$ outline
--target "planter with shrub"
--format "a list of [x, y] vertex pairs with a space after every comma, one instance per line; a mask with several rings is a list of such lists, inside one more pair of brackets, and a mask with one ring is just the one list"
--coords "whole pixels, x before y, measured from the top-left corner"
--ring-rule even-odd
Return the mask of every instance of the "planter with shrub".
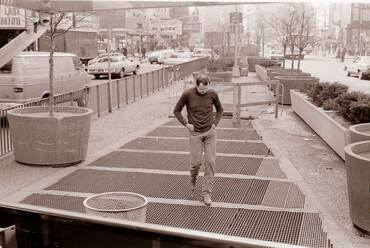
[[256, 70], [255, 66], [259, 64], [261, 64], [265, 62], [270, 61], [270, 60], [264, 57], [258, 56], [248, 56], [247, 58], [248, 68], [249, 72], [256, 72]]
[[[279, 76], [274, 79], [280, 80], [279, 81], [281, 85], [282, 83], [284, 90], [283, 94], [280, 98], [279, 96], [278, 99], [279, 104], [289, 105], [293, 104], [292, 103], [290, 95], [290, 90], [293, 89], [303, 90], [304, 89], [310, 87], [310, 85], [315, 84], [319, 82], [319, 78], [307, 76], [298, 77], [292, 76]], [[274, 91], [274, 86], [273, 89]]]

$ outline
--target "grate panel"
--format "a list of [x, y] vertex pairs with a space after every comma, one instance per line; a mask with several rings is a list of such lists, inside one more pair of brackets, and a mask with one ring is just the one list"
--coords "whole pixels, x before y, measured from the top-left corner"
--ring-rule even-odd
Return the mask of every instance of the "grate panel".
[[[166, 139], [146, 138], [138, 138], [126, 144], [121, 148], [126, 149], [140, 149], [153, 150], [176, 151], [189, 151], [189, 140]], [[268, 155], [266, 154], [272, 155], [272, 153], [268, 153], [269, 149], [267, 147], [264, 143], [257, 143], [245, 141], [246, 142], [230, 141], [225, 141], [217, 140], [216, 147], [216, 151], [219, 153], [245, 154]]]
[[303, 217], [303, 213], [281, 212], [281, 216], [279, 225], [275, 233], [274, 239], [275, 241], [297, 245], [298, 244], [298, 240]]
[[52, 208], [78, 212], [85, 212], [84, 208], [83, 203], [82, 203], [85, 198], [80, 197], [64, 196], [55, 195], [47, 194], [32, 194], [23, 200], [21, 203]]
[[[244, 209], [235, 209], [212, 207], [183, 205], [177, 204], [153, 203], [149, 202], [147, 206], [146, 222], [156, 224], [217, 233], [241, 237], [252, 238], [312, 247], [326, 247], [327, 239], [327, 235], [323, 231], [322, 224], [318, 213], [300, 213], [280, 211], [275, 211]], [[24, 199], [22, 203], [70, 211], [81, 212], [85, 212], [82, 202], [85, 198], [81, 197], [65, 196], [46, 194], [33, 194]]]
[[[270, 181], [268, 180], [264, 180], [252, 179], [251, 182], [250, 186], [248, 189], [244, 189], [246, 193], [245, 194], [243, 201], [243, 203], [247, 204], [256, 205], [260, 205], [262, 202], [268, 186]], [[241, 179], [236, 179], [239, 180], [243, 180]]]
[[119, 151], [115, 151], [90, 164], [90, 166], [115, 167], [137, 168], [154, 169], [162, 169], [173, 170], [180, 166], [180, 165], [188, 160], [189, 155], [179, 154], [172, 154], [150, 153], [133, 152]]
[[247, 154], [262, 155], [267, 155], [265, 156], [272, 155], [272, 154], [268, 148], [264, 143], [263, 143], [243, 142], [227, 142], [229, 143], [227, 147], [223, 152], [225, 153], [240, 154]]
[[120, 191], [126, 191], [138, 193], [150, 197], [156, 197], [163, 198], [167, 191], [174, 187], [181, 178], [181, 176], [173, 175], [148, 174], [144, 173], [121, 172], [113, 171], [109, 171], [89, 170], [86, 169], [82, 170], [78, 170], [63, 178], [59, 181], [46, 189], [54, 190], [78, 192], [97, 193]]
[[[240, 124], [233, 123], [233, 120], [231, 119], [221, 119], [218, 125], [218, 127], [227, 128], [246, 128], [250, 129], [253, 128], [252, 122], [250, 121], [242, 120], [241, 119]], [[182, 125], [176, 118], [172, 119], [163, 126], [178, 126]]]
[[235, 215], [238, 210], [236, 209], [230, 209], [214, 207], [196, 206], [166, 204], [160, 203], [153, 203], [147, 215], [147, 222], [158, 224], [195, 230], [225, 234], [227, 233], [227, 230]]
[[277, 207], [284, 208], [289, 188], [291, 183], [274, 181], [271, 181], [268, 186], [266, 193], [263, 200], [262, 205], [267, 206], [272, 206]]
[[286, 208], [304, 208], [305, 204], [305, 197], [303, 193], [301, 191], [298, 186], [294, 184], [290, 184], [290, 186], [286, 202], [285, 207]]
[[[255, 130], [230, 129], [228, 130], [222, 129], [218, 129], [217, 132], [217, 139], [238, 140], [260, 140], [260, 137]], [[159, 127], [152, 131], [147, 134], [147, 136], [169, 137], [189, 137], [189, 132], [184, 128], [169, 127], [161, 126], [163, 127]]]
[[327, 234], [322, 230], [322, 224], [318, 213], [304, 213], [302, 223], [300, 234], [298, 242], [298, 245], [313, 247], [322, 248], [326, 247], [327, 238]]

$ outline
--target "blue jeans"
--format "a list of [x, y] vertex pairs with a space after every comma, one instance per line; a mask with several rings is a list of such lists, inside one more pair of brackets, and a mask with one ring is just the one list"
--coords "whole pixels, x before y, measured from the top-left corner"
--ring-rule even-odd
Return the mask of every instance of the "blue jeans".
[[203, 161], [203, 151], [204, 153], [204, 166], [205, 164], [203, 183], [202, 187], [202, 191], [203, 195], [207, 194], [211, 194], [215, 176], [214, 169], [215, 162], [216, 156], [216, 131], [214, 125], [211, 129], [206, 132], [202, 133], [198, 132], [189, 132], [190, 154], [191, 160], [190, 177], [197, 177], [201, 166]]

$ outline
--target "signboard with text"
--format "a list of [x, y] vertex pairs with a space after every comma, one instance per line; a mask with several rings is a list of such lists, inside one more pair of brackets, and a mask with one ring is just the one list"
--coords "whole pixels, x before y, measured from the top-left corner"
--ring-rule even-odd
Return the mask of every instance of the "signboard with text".
[[25, 29], [26, 27], [26, 11], [23, 9], [1, 5], [0, 6], [0, 29]]
[[235, 24], [243, 23], [242, 22], [242, 13], [240, 12], [234, 12], [230, 13], [230, 23]]
[[177, 35], [182, 35], [182, 21], [176, 20], [162, 20], [158, 21], [152, 21], [150, 24], [150, 32], [153, 33], [164, 35], [170, 35], [168, 36]]

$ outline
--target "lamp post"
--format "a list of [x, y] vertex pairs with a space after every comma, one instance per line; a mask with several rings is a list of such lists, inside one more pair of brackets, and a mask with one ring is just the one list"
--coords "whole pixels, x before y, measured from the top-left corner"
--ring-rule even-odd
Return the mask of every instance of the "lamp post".
[[235, 6], [235, 12], [230, 13], [230, 23], [235, 25], [235, 36], [234, 55], [234, 64], [232, 74], [233, 77], [240, 77], [240, 72], [238, 64], [237, 54], [238, 50], [239, 28], [239, 24], [242, 23], [242, 14], [241, 12], [237, 12], [237, 6]]

